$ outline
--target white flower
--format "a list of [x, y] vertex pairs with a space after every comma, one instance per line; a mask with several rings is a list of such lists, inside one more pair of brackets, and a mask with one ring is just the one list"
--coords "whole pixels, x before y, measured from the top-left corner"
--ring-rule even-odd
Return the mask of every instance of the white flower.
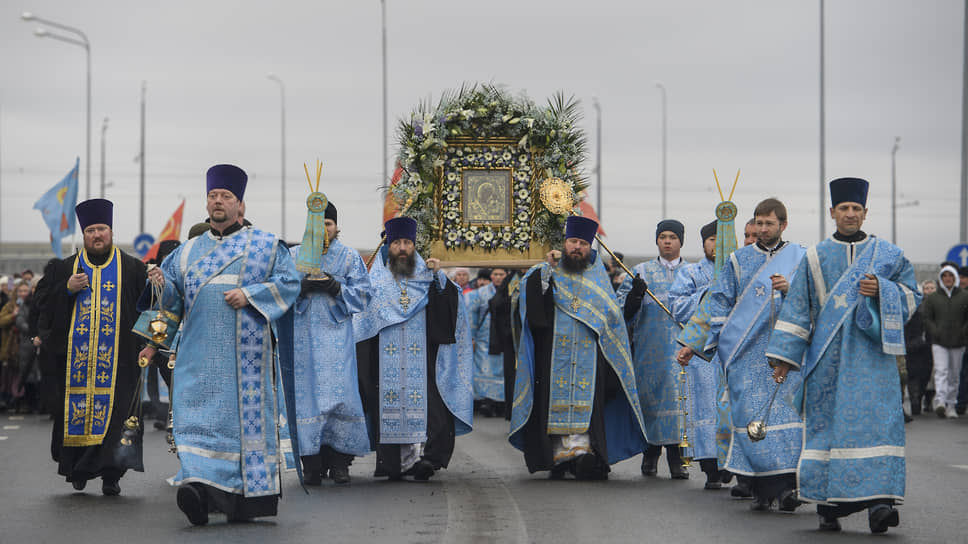
[[447, 234], [447, 239], [452, 242], [456, 241], [459, 237], [458, 233], [454, 231], [452, 231]]
[[469, 119], [473, 118], [476, 114], [474, 110], [469, 109], [465, 109], [460, 111], [460, 113], [465, 119]]
[[525, 212], [519, 212], [517, 215], [518, 220], [522, 221], [526, 221], [528, 217], [528, 214]]
[[455, 220], [457, 216], [457, 213], [454, 211], [450, 211], [446, 213], [446, 218], [451, 220]]
[[485, 242], [486, 241], [490, 242], [494, 237], [492, 232], [491, 231], [487, 231], [482, 234], [482, 237]]
[[487, 161], [491, 161], [493, 158], [493, 157], [492, 153], [488, 152], [487, 151], [484, 155], [484, 159]]
[[505, 151], [502, 156], [502, 158], [506, 161], [510, 160], [512, 158], [512, 154], [508, 151]]
[[456, 181], [457, 178], [456, 173], [452, 172], [448, 172], [447, 176], [447, 180], [450, 181]]

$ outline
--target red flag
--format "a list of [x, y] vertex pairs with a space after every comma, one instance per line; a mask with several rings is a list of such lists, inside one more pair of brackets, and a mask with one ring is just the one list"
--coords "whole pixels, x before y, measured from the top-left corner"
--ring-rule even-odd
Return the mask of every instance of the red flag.
[[386, 193], [383, 209], [383, 223], [396, 216], [399, 211], [399, 205], [393, 197], [392, 194], [392, 188], [398, 183], [402, 176], [404, 170], [400, 163], [398, 162], [391, 180], [391, 184]]
[[593, 220], [599, 223], [597, 233], [602, 236], [607, 236], [601, 225], [599, 218], [595, 210], [592, 205], [584, 200], [580, 200], [579, 207], [583, 216]]
[[156, 257], [160, 246], [160, 242], [167, 240], [179, 240], [182, 222], [183, 211], [185, 200], [183, 200], [176, 210], [166, 223], [161, 233], [156, 241], [143, 258], [144, 263]]

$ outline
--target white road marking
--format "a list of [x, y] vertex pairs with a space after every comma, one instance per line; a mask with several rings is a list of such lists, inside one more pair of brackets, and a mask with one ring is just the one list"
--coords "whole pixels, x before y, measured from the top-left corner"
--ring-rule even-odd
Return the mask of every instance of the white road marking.
[[3, 430], [18, 430], [20, 429], [20, 425], [4, 425], [3, 428]]
[[950, 465], [954, 468], [958, 468], [959, 469], [968, 471], [968, 465]]
[[0, 436], [0, 441], [7, 440], [8, 437], [6, 436]]
[[12, 421], [24, 420], [24, 416], [22, 415], [12, 415], [7, 418]]

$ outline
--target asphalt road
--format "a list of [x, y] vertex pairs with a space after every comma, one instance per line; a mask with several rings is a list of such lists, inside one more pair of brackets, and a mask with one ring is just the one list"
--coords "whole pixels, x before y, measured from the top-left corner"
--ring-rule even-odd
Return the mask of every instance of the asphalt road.
[[330, 482], [305, 495], [292, 476], [288, 477], [278, 517], [252, 523], [226, 524], [223, 516], [214, 515], [208, 526], [192, 527], [175, 505], [175, 490], [164, 481], [177, 470], [177, 458], [167, 452], [163, 432], [149, 429], [145, 439], [146, 473], [128, 473], [122, 481], [120, 497], [102, 497], [98, 481], [90, 482], [85, 492], [76, 492], [58, 475], [49, 455], [50, 424], [46, 417], [0, 414], [0, 544], [119, 542], [252, 542], [262, 544], [281, 542], [561, 542], [766, 543], [775, 544], [858, 541], [947, 543], [968, 542], [965, 504], [968, 497], [968, 417], [952, 421], [925, 414], [907, 426], [907, 501], [900, 509], [902, 526], [878, 537], [869, 533], [865, 512], [845, 519], [843, 534], [818, 533], [815, 509], [804, 505], [794, 514], [750, 512], [748, 501], [730, 499], [727, 491], [703, 491], [703, 475], [695, 466], [689, 481], [671, 481], [662, 461], [658, 478], [643, 478], [639, 472], [640, 457], [615, 465], [609, 482], [548, 481], [545, 473], [528, 474], [521, 455], [505, 442], [506, 422], [495, 419], [477, 419], [474, 432], [458, 439], [452, 465], [427, 483], [373, 480], [373, 455], [357, 460], [351, 468], [352, 484], [335, 488]]

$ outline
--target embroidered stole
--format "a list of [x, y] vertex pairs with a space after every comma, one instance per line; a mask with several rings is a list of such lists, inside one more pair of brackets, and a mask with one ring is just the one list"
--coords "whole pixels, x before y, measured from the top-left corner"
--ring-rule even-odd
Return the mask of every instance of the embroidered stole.
[[[265, 396], [266, 387], [274, 387], [273, 348], [269, 326], [264, 317], [249, 306], [236, 311], [236, 347], [242, 452], [242, 477], [246, 496], [256, 496], [271, 489], [266, 458], [267, 442], [264, 415], [267, 409], [272, 410], [270, 421], [278, 421], [276, 414], [277, 404]], [[185, 276], [186, 321], [200, 290], [239, 258], [243, 260], [236, 288], [265, 281], [271, 270], [276, 243], [275, 236], [261, 230], [247, 229], [242, 233], [226, 238], [188, 267]], [[281, 445], [277, 444], [277, 455], [281, 455]]]
[[[887, 277], [896, 265], [897, 256], [888, 250], [888, 255], [882, 255], [890, 245], [874, 237], [870, 243], [844, 272], [824, 299], [814, 326], [813, 339], [809, 344], [802, 368], [805, 380], [814, 369], [850, 314], [856, 307], [863, 297], [859, 293], [859, 281], [867, 273], [881, 272], [882, 277]], [[822, 273], [816, 249], [812, 247], [807, 253], [811, 268], [815, 273]], [[895, 309], [898, 316], [889, 317], [890, 321], [897, 321], [901, 307], [897, 304], [883, 315], [891, 316]], [[887, 291], [881, 288], [881, 293]]]
[[102, 266], [94, 266], [88, 260], [86, 251], [80, 252], [76, 257], [72, 273], [85, 272], [90, 280], [90, 287], [76, 295], [68, 341], [69, 350], [65, 408], [64, 445], [74, 447], [101, 444], [107, 432], [113, 408], [117, 369], [117, 349], [119, 341], [117, 327], [120, 316], [119, 297], [122, 275], [120, 250], [113, 247], [111, 255]]
[[637, 393], [628, 391], [629, 384], [636, 384], [634, 370], [622, 313], [617, 304], [610, 296], [613, 292], [603, 268], [599, 271], [600, 262], [596, 259], [587, 274], [567, 274], [559, 269], [553, 270], [554, 280], [555, 319], [552, 349], [552, 369], [550, 380], [548, 434], [573, 434], [586, 432], [590, 423], [594, 394], [595, 370], [597, 363], [597, 345], [617, 375], [641, 428], [645, 428]]
[[[789, 243], [771, 258], [769, 258], [761, 265], [736, 301], [719, 335], [718, 353], [724, 369], [734, 360], [744, 342], [751, 333], [759, 332], [764, 318], [768, 318], [771, 298], [780, 296], [773, 291], [771, 275], [779, 273], [787, 277], [790, 283], [804, 252], [800, 246]], [[779, 315], [779, 301], [774, 301], [776, 314], [773, 319]]]

